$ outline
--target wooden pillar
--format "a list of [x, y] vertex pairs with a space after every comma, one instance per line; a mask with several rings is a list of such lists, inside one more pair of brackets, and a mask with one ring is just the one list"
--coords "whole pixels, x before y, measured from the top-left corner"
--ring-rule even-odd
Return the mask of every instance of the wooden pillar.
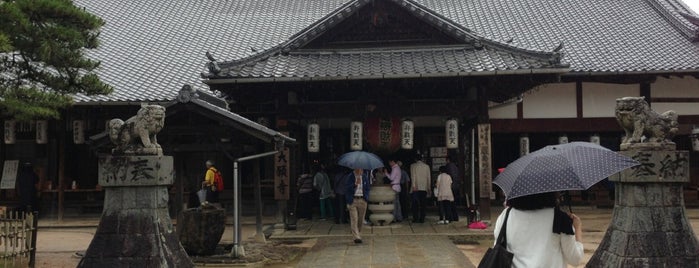
[[60, 122], [57, 123], [58, 135], [58, 175], [58, 221], [62, 222], [64, 214], [64, 201], [65, 197], [64, 190], [66, 185], [65, 182], [65, 170], [66, 146], [66, 142], [65, 123]]

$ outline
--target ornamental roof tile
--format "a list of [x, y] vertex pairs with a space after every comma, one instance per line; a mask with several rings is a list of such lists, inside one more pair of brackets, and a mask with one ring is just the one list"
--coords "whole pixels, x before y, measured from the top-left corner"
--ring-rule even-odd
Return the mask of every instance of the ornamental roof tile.
[[[182, 84], [190, 84], [197, 88], [202, 87], [198, 73], [206, 72], [207, 59], [204, 55], [208, 50], [221, 61], [241, 60], [271, 50], [298, 36], [300, 32], [344, 5], [357, 3], [364, 0], [247, 0], [225, 1], [203, 0], [135, 0], [117, 1], [75, 0], [76, 4], [101, 17], [107, 22], [100, 36], [102, 45], [98, 50], [87, 52], [89, 56], [102, 61], [102, 67], [98, 72], [103, 79], [115, 87], [115, 92], [107, 96], [77, 96], [75, 101], [87, 103], [113, 102], [162, 101], [173, 100]], [[560, 42], [564, 43], [562, 63], [570, 64], [571, 74], [595, 72], [613, 73], [622, 72], [697, 72], [699, 68], [699, 46], [691, 41], [696, 39], [698, 27], [691, 20], [697, 16], [678, 0], [447, 0], [391, 0], [408, 3], [430, 10], [483, 38], [498, 41], [497, 45], [507, 44], [514, 49], [529, 50], [533, 53], [552, 51]], [[361, 55], [331, 55], [291, 54], [266, 55], [262, 58], [274, 56], [259, 64], [257, 72], [271, 76], [294, 75], [293, 68], [284, 65], [273, 68], [269, 61], [286, 61], [301, 64], [296, 68], [310, 68], [309, 58], [321, 62], [340, 57], [352, 58], [360, 62]], [[342, 75], [388, 71], [398, 74], [410, 71], [420, 72], [429, 70], [430, 64], [423, 63], [412, 66], [373, 67], [366, 71], [357, 66], [336, 71]], [[408, 59], [385, 52], [371, 52], [381, 56], [410, 63]], [[466, 66], [465, 62], [474, 63], [471, 59], [449, 58], [463, 64], [446, 63], [451, 68]], [[458, 53], [474, 56], [492, 51], [469, 52], [465, 49]], [[445, 71], [435, 65], [430, 71]], [[410, 53], [425, 55], [425, 51]], [[439, 55], [451, 55], [442, 51]]]

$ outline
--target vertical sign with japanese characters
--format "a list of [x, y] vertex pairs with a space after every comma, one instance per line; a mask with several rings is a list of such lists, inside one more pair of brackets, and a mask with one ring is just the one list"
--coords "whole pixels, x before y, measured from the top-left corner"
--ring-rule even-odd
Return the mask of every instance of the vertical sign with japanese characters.
[[312, 123], [308, 125], [307, 132], [308, 152], [319, 152], [320, 139], [319, 138], [319, 125], [315, 123]]
[[453, 149], [458, 148], [458, 125], [457, 120], [453, 119], [450, 119], [446, 121], [446, 147], [449, 149]]
[[9, 120], [4, 122], [4, 140], [5, 144], [14, 144], [16, 141], [16, 121], [12, 120]]
[[351, 150], [357, 151], [358, 150], [362, 150], [363, 140], [363, 123], [358, 121], [353, 121], [352, 123], [351, 121], [350, 134], [350, 146]]
[[48, 141], [47, 133], [48, 131], [48, 121], [44, 120], [37, 120], [36, 123], [35, 135], [36, 143], [39, 144], [46, 144]]
[[274, 196], [275, 200], [289, 200], [289, 173], [290, 169], [289, 156], [289, 150], [287, 146], [282, 150], [281, 150], [275, 154], [274, 161], [275, 174], [274, 179]]
[[413, 142], [414, 136], [413, 138], [414, 128], [414, 122], [410, 120], [404, 120], [401, 124], [401, 148], [404, 149], [409, 150], [413, 149]]
[[83, 144], [85, 141], [85, 132], [84, 134], [85, 126], [85, 121], [81, 120], [75, 120], [72, 122], [73, 134], [73, 140], [75, 144]]
[[478, 145], [479, 159], [478, 158], [479, 168], [480, 196], [482, 198], [490, 198], [492, 190], [492, 175], [491, 168], [492, 170], [491, 155], [491, 131], [490, 124], [478, 124], [477, 128], [478, 130]]

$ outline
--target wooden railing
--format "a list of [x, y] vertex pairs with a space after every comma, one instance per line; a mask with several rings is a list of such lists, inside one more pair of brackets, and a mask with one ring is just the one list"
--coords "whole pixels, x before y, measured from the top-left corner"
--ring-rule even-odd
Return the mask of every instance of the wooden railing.
[[37, 218], [37, 212], [27, 213], [0, 211], [0, 249], [3, 250], [0, 254], [0, 267], [34, 267], [36, 250]]

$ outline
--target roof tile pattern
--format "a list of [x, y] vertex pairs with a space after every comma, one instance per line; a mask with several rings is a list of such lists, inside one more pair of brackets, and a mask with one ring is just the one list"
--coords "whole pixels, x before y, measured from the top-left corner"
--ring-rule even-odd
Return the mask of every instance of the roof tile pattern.
[[[667, 8], [674, 8], [664, 0], [649, 0], [645, 1], [631, 0], [540, 0], [534, 1], [520, 0], [415, 0], [422, 4], [471, 29], [487, 37], [498, 40], [506, 40], [512, 38], [512, 44], [547, 51], [561, 40], [565, 44], [563, 61], [571, 64], [572, 72], [633, 72], [699, 69], [699, 47], [669, 23], [667, 19], [651, 5], [649, 1], [656, 1]], [[685, 20], [684, 25], [689, 27]]]
[[88, 52], [88, 56], [101, 61], [100, 77], [116, 89], [112, 94], [104, 96], [75, 96], [76, 102], [116, 102], [167, 101], [174, 100], [183, 84], [190, 84], [196, 88], [202, 87], [200, 73], [205, 70], [206, 59], [205, 54], [208, 50], [218, 59], [233, 59], [248, 56], [260, 50], [274, 46], [334, 10], [347, 0], [246, 0], [226, 1], [204, 0], [126, 0], [122, 1], [76, 0], [75, 4], [107, 21], [100, 35], [100, 48]]
[[[201, 87], [199, 74], [206, 71], [207, 58], [203, 55], [209, 50], [219, 61], [237, 60], [283, 43], [295, 34], [351, 0], [239, 0], [231, 1], [197, 0], [126, 0], [122, 1], [76, 0], [76, 4], [103, 18], [106, 22], [101, 34], [101, 48], [88, 52], [89, 56], [102, 61], [100, 76], [115, 88], [115, 92], [107, 96], [75, 97], [78, 102], [162, 101], [173, 100], [182, 84], [190, 84], [196, 88]], [[513, 39], [511, 45], [542, 51], [551, 51], [561, 40], [565, 43], [563, 63], [570, 63], [573, 72], [611, 72], [699, 70], [699, 47], [677, 28], [677, 24], [695, 31], [697, 27], [682, 18], [678, 12], [690, 12], [677, 0], [413, 0], [485, 37], [497, 40]], [[659, 11], [657, 7], [665, 9], [675, 21]], [[393, 72], [400, 73], [406, 71], [401, 69]], [[299, 54], [294, 60], [301, 61]]]
[[232, 68], [228, 75], [232, 77], [243, 78], [286, 78], [293, 77], [334, 79], [349, 77], [357, 78], [366, 77], [396, 77], [422, 75], [426, 76], [444, 74], [458, 74], [467, 75], [472, 72], [482, 72], [490, 74], [494, 72], [506, 73], [545, 67], [556, 67], [544, 60], [537, 60], [519, 55], [486, 48], [478, 49], [459, 47], [410, 49], [394, 50], [368, 50], [345, 52], [302, 52], [285, 55], [280, 54], [239, 68]]

